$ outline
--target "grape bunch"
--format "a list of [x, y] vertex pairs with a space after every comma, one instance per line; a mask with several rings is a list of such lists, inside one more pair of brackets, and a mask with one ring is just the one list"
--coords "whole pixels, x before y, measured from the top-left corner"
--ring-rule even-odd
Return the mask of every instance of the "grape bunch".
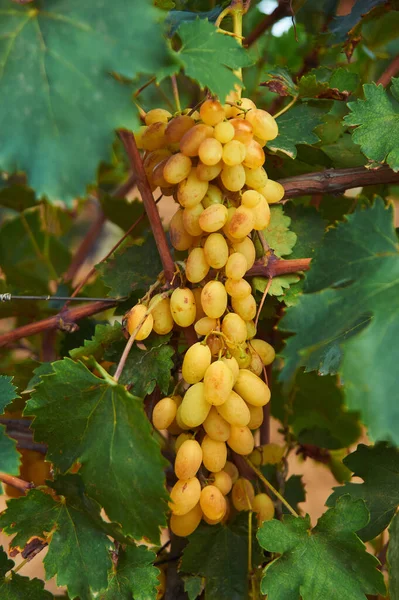
[[244, 278], [256, 259], [255, 247], [251, 236], [267, 227], [270, 219], [269, 204], [280, 200], [285, 192], [280, 184], [269, 179], [263, 165], [265, 160], [264, 145], [278, 135], [276, 120], [267, 112], [257, 108], [251, 100], [234, 93], [229, 96], [225, 105], [212, 98], [205, 100], [198, 111], [188, 110], [174, 116], [162, 108], [147, 112], [144, 125], [135, 135], [136, 143], [144, 152], [144, 168], [153, 191], [159, 187], [164, 195], [173, 196], [180, 206], [170, 222], [170, 240], [176, 251], [188, 251], [181, 287], [175, 289], [169, 299], [155, 295], [147, 304], [137, 304], [128, 315], [127, 328], [131, 334], [145, 318], [135, 338], [144, 340], [152, 330], [161, 335], [170, 332], [176, 324], [182, 328], [193, 326], [199, 340], [185, 352], [182, 368], [183, 393], [161, 399], [155, 406], [152, 419], [155, 427], [177, 437], [175, 443], [176, 457], [174, 467], [177, 481], [170, 493], [171, 529], [176, 535], [189, 536], [203, 519], [211, 525], [226, 520], [231, 508], [229, 497], [236, 510], [255, 510], [260, 521], [274, 517], [274, 505], [267, 494], [256, 494], [250, 481], [240, 477], [229, 453], [247, 456], [254, 452], [254, 433], [263, 422], [263, 407], [270, 401], [270, 390], [261, 377], [266, 365], [270, 365], [276, 355], [272, 346], [262, 339], [257, 339], [255, 321], [257, 307], [250, 283]]

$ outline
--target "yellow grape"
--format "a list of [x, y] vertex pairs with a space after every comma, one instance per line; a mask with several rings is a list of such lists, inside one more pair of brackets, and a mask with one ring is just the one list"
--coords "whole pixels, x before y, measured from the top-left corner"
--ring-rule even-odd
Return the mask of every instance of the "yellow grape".
[[240, 316], [234, 313], [229, 313], [223, 318], [222, 325], [222, 331], [226, 336], [234, 345], [243, 343], [246, 340], [247, 330], [245, 322]]
[[245, 98], [241, 98], [241, 105], [240, 103], [241, 108], [247, 111], [252, 109], [256, 109], [256, 105], [255, 104], [251, 99], [244, 97]]
[[219, 233], [211, 233], [207, 238], [204, 245], [204, 250], [206, 259], [208, 263], [212, 268], [219, 269], [223, 268], [228, 262], [229, 256], [229, 249], [226, 241], [223, 235]]
[[170, 112], [164, 109], [160, 108], [156, 108], [149, 111], [147, 113], [144, 120], [145, 120], [146, 125], [150, 125], [153, 123], [159, 122], [168, 123], [168, 120], [173, 116]]
[[241, 164], [244, 160], [246, 155], [246, 149], [245, 145], [241, 142], [237, 140], [233, 140], [228, 142], [223, 146], [222, 151], [223, 162], [229, 166], [233, 166]]
[[200, 342], [198, 342], [189, 347], [184, 356], [182, 367], [182, 374], [183, 378], [187, 383], [192, 384], [197, 383], [202, 380], [207, 369], [211, 363], [211, 353], [207, 345]]
[[195, 237], [202, 235], [203, 232], [199, 224], [199, 218], [204, 210], [202, 203], [200, 203], [195, 206], [190, 208], [185, 208], [183, 211], [183, 223], [186, 230], [189, 234]]
[[259, 428], [263, 422], [263, 408], [259, 406], [255, 406], [249, 405], [248, 406], [250, 413], [250, 420], [248, 424], [249, 429], [253, 430]]
[[264, 197], [260, 193], [255, 190], [248, 190], [243, 193], [241, 201], [242, 205], [247, 207], [248, 208], [252, 209], [259, 205], [261, 201], [265, 201]]
[[159, 430], [167, 429], [173, 422], [176, 416], [177, 409], [177, 405], [173, 398], [167, 397], [162, 399], [155, 405], [152, 416], [152, 419], [154, 427]]
[[168, 158], [163, 169], [163, 175], [166, 181], [171, 184], [177, 184], [187, 178], [191, 171], [192, 165], [191, 159], [181, 153], [176, 153]]
[[234, 390], [249, 404], [256, 406], [263, 406], [269, 402], [270, 398], [270, 390], [266, 383], [253, 373], [246, 369], [240, 369], [239, 375], [234, 387]]
[[184, 480], [178, 480], [171, 490], [170, 495], [171, 499], [168, 504], [173, 514], [178, 515], [185, 515], [196, 506], [200, 499], [201, 491], [201, 486], [199, 480], [195, 477]]
[[255, 496], [252, 502], [252, 510], [257, 513], [257, 518], [259, 525], [266, 521], [273, 520], [275, 512], [275, 508], [273, 502], [269, 496], [264, 493], [260, 493]]
[[269, 179], [264, 186], [260, 187], [258, 190], [265, 198], [269, 204], [276, 203], [280, 201], [284, 196], [285, 192], [283, 186], [279, 183], [275, 181]]
[[184, 135], [188, 131], [195, 126], [195, 122], [193, 118], [187, 115], [179, 115], [170, 120], [165, 130], [165, 137], [168, 144], [178, 143]]
[[184, 207], [192, 207], [200, 203], [207, 191], [208, 187], [208, 182], [199, 180], [196, 174], [195, 168], [192, 168], [187, 178], [182, 181], [178, 184], [177, 195], [178, 202]]
[[138, 149], [143, 149], [142, 140], [142, 138], [144, 134], [147, 129], [147, 126], [140, 126], [134, 133], [134, 138]]
[[275, 465], [280, 463], [282, 460], [286, 450], [286, 448], [275, 443], [264, 444], [261, 448], [262, 452], [262, 460], [261, 464], [265, 465], [267, 464], [271, 464]]
[[270, 209], [268, 203], [263, 196], [262, 199], [257, 206], [251, 209], [253, 213], [254, 217], [254, 223], [253, 227], [256, 231], [260, 231], [266, 228], [270, 221]]
[[229, 474], [225, 470], [221, 470], [221, 471], [210, 473], [209, 480], [215, 486], [219, 489], [224, 497], [231, 491], [232, 485], [232, 480]]
[[247, 259], [242, 253], [238, 252], [233, 252], [228, 258], [227, 262], [225, 266], [225, 271], [226, 275], [229, 279], [238, 280], [243, 278], [247, 270]]
[[248, 320], [246, 321], [247, 331], [247, 340], [251, 340], [256, 335], [257, 329], [254, 321], [252, 320]]
[[166, 141], [165, 134], [166, 124], [161, 122], [157, 122], [148, 126], [146, 130], [143, 134], [141, 140], [142, 146], [144, 150], [152, 151], [161, 148], [166, 145]]
[[186, 264], [186, 276], [188, 280], [192, 283], [197, 283], [201, 281], [205, 278], [209, 271], [210, 267], [206, 259], [205, 254], [203, 248], [198, 247], [193, 249], [190, 253], [187, 259]]
[[251, 354], [251, 362], [249, 366], [248, 367], [249, 370], [259, 376], [262, 374], [264, 366], [262, 361], [260, 357], [255, 351], [250, 348]]
[[253, 138], [262, 148], [267, 145], [267, 140], [265, 140], [257, 136], [254, 136]]
[[254, 135], [258, 136], [264, 140], [270, 141], [276, 138], [278, 134], [278, 127], [275, 119], [267, 112], [261, 109], [250, 110], [246, 115], [246, 120], [250, 122], [253, 128]]
[[183, 136], [180, 141], [180, 151], [187, 156], [191, 157], [198, 156], [198, 151], [201, 144], [206, 138], [213, 136], [213, 128], [207, 125], [203, 124], [198, 124], [193, 127], [186, 132]]
[[227, 208], [222, 204], [213, 204], [204, 210], [201, 214], [199, 220], [199, 224], [203, 231], [210, 233], [215, 232], [222, 228], [225, 223], [226, 223], [228, 214]]
[[203, 141], [199, 147], [198, 152], [199, 157], [202, 163], [208, 166], [215, 166], [221, 161], [223, 153], [223, 148], [222, 144], [213, 138], [208, 138]]
[[216, 319], [221, 317], [227, 308], [227, 294], [224, 285], [219, 281], [209, 281], [202, 290], [201, 295], [201, 303], [204, 311], [207, 316]]
[[238, 454], [243, 455], [249, 455], [253, 451], [254, 445], [254, 439], [251, 430], [246, 426], [240, 426], [232, 425], [229, 440], [228, 438], [227, 443], [232, 450]]
[[256, 303], [255, 299], [252, 294], [242, 299], [232, 298], [232, 304], [233, 310], [238, 314], [245, 320], [249, 320], [253, 319], [256, 315], [256, 309], [257, 311]]
[[217, 487], [212, 485], [208, 485], [202, 489], [200, 496], [200, 502], [201, 508], [205, 516], [212, 520], [216, 520], [221, 519], [224, 515], [226, 511], [226, 501], [222, 493]]
[[[173, 435], [177, 435], [181, 434], [182, 430], [179, 426], [177, 422], [177, 410], [176, 412], [176, 416], [170, 426], [168, 426], [168, 432], [172, 434]], [[179, 395], [174, 395], [170, 398], [176, 403], [177, 409], [179, 408], [182, 402], [182, 397]]]
[[253, 137], [252, 126], [249, 122], [244, 120], [241, 118], [234, 118], [229, 122], [234, 126], [235, 132], [234, 139], [237, 140], [246, 145], [251, 141]]
[[225, 224], [222, 229], [223, 233], [228, 240], [232, 243], [236, 242], [237, 241], [243, 241], [241, 240], [237, 240], [230, 235], [229, 231], [230, 223], [236, 211], [237, 210], [235, 206], [230, 206], [228, 209], [227, 220]]
[[[140, 322], [145, 316], [147, 311], [147, 307], [142, 304], [138, 304], [129, 311], [127, 318], [127, 330], [130, 336], [133, 332], [136, 329]], [[150, 313], [145, 319], [138, 331], [135, 337], [138, 341], [146, 339], [150, 334], [152, 330], [153, 326], [153, 317]]]
[[231, 371], [223, 361], [217, 360], [209, 366], [204, 375], [204, 393], [206, 401], [211, 405], [221, 406], [227, 399], [232, 390], [233, 384], [233, 377]]
[[166, 298], [159, 300], [160, 295], [156, 294], [151, 300], [149, 304], [149, 309], [155, 304], [154, 308], [152, 309], [151, 314], [153, 318], [153, 329], [157, 334], [161, 335], [165, 335], [173, 329], [174, 323], [170, 307], [170, 298]]
[[156, 166], [166, 158], [171, 157], [171, 152], [166, 148], [161, 148], [147, 153], [143, 161], [143, 165], [148, 179], [150, 179], [153, 171]]
[[238, 478], [233, 485], [231, 498], [234, 506], [237, 511], [251, 510], [253, 501], [255, 497], [254, 489], [252, 483], [248, 479], [244, 478]]
[[201, 295], [202, 289], [201, 287], [197, 287], [192, 290], [195, 300], [196, 306], [196, 310], [195, 321], [197, 321], [200, 319], [204, 318], [206, 315], [204, 311], [203, 310], [201, 302]]
[[263, 149], [257, 141], [251, 140], [246, 146], [246, 155], [242, 165], [251, 169], [255, 169], [262, 166], [265, 161], [265, 154]]
[[229, 224], [229, 234], [235, 239], [241, 239], [245, 237], [252, 231], [254, 224], [255, 218], [254, 214], [252, 210], [244, 206], [239, 206], [233, 215], [231, 220]]
[[193, 439], [193, 434], [191, 433], [184, 432], [180, 434], [179, 434], [175, 441], [175, 452], [177, 453], [179, 449], [184, 442], [188, 440]]
[[210, 181], [216, 178], [220, 173], [223, 167], [223, 162], [219, 161], [216, 165], [206, 165], [201, 162], [199, 162], [196, 168], [197, 178], [203, 181]]
[[234, 192], [241, 190], [245, 184], [245, 172], [244, 168], [242, 164], [237, 164], [233, 166], [225, 165], [221, 172], [221, 179], [223, 184], [227, 190]]
[[217, 408], [219, 413], [230, 425], [239, 426], [244, 426], [248, 424], [250, 420], [250, 414], [249, 409], [244, 400], [236, 392], [232, 391], [225, 402]]
[[189, 479], [195, 477], [201, 465], [203, 456], [203, 452], [199, 443], [196, 440], [193, 439], [187, 440], [182, 444], [177, 452], [175, 461], [174, 470], [178, 479]]
[[226, 464], [224, 468], [224, 471], [230, 475], [233, 484], [238, 480], [239, 476], [239, 472], [235, 464], [230, 461], [226, 461]]
[[187, 424], [184, 420], [181, 415], [182, 411], [182, 407], [180, 406], [179, 406], [176, 413], [176, 423], [180, 430], [186, 430], [190, 429], [190, 425]]
[[259, 355], [264, 365], [269, 365], [274, 361], [275, 357], [275, 350], [270, 344], [263, 340], [254, 338], [250, 343], [255, 352]]
[[223, 204], [223, 195], [221, 189], [216, 186], [212, 184], [209, 184], [207, 192], [202, 202], [204, 208], [208, 208], [212, 205], [219, 204]]
[[217, 441], [222, 442], [226, 442], [230, 435], [230, 425], [218, 412], [216, 408], [212, 406], [210, 411], [207, 417], [203, 423], [204, 430], [211, 439]]
[[235, 130], [232, 124], [228, 121], [222, 121], [215, 126], [214, 131], [214, 136], [216, 140], [223, 144], [230, 142], [233, 138], [235, 134]]
[[169, 229], [169, 234], [172, 246], [179, 251], [183, 251], [188, 249], [192, 245], [193, 241], [193, 236], [188, 233], [184, 225], [183, 216], [183, 210], [178, 209], [172, 218], [170, 222]]
[[225, 117], [225, 112], [223, 107], [219, 101], [212, 99], [208, 99], [204, 102], [203, 102], [200, 108], [200, 116], [202, 120], [205, 124], [213, 126], [217, 124], [222, 121]]
[[233, 376], [233, 380], [234, 384], [237, 379], [239, 371], [239, 366], [236, 359], [232, 356], [228, 359], [225, 355], [221, 360], [227, 365], [231, 372]]
[[182, 327], [188, 327], [195, 321], [196, 313], [196, 306], [194, 296], [191, 290], [187, 288], [176, 288], [172, 294], [170, 304], [172, 316], [176, 324]]
[[205, 336], [207, 335], [212, 331], [216, 329], [217, 323], [216, 319], [213, 319], [209, 317], [202, 317], [194, 324], [194, 328], [197, 334], [201, 336]]
[[217, 472], [222, 470], [226, 462], [227, 458], [227, 449], [226, 445], [224, 441], [218, 441], [213, 439], [209, 436], [205, 435], [201, 445], [202, 453], [202, 461], [204, 465], [207, 470], [213, 472]]
[[239, 369], [247, 368], [250, 364], [252, 356], [249, 348], [246, 344], [242, 344], [234, 348], [229, 348], [229, 352], [235, 359], [238, 364]]
[[246, 185], [251, 188], [257, 190], [261, 188], [267, 184], [268, 178], [267, 174], [263, 167], [258, 167], [253, 169], [247, 168], [249, 167], [244, 167], [246, 176]]
[[191, 428], [197, 427], [202, 424], [208, 415], [211, 407], [209, 403], [205, 400], [204, 387], [204, 383], [200, 382], [190, 387], [185, 394], [181, 406], [181, 416], [184, 422]]
[[[227, 279], [225, 282], [225, 287], [227, 292], [232, 298], [239, 299], [243, 299], [250, 295], [252, 289], [250, 284], [244, 279], [237, 280], [231, 279]], [[245, 341], [245, 337], [242, 341]]]
[[166, 158], [158, 164], [154, 169], [149, 179], [150, 179], [151, 183], [157, 187], [160, 187], [165, 189], [169, 187], [169, 188], [173, 188], [173, 184], [171, 184], [165, 179], [163, 174], [164, 168], [169, 159]]
[[172, 514], [170, 520], [170, 528], [173, 533], [178, 536], [182, 537], [186, 537], [192, 534], [196, 529], [201, 521], [203, 515], [201, 507], [199, 501], [189, 512], [183, 515], [178, 515]]
[[239, 241], [233, 241], [232, 245], [235, 252], [239, 252], [243, 254], [247, 261], [247, 269], [249, 270], [253, 265], [255, 261], [256, 257], [256, 252], [255, 247], [251, 239], [246, 236], [243, 240]]

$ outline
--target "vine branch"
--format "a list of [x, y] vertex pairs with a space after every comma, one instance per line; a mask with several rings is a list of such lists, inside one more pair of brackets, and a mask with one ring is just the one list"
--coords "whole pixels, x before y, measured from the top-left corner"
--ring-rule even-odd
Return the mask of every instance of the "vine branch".
[[15, 488], [24, 493], [36, 486], [31, 482], [27, 482], [17, 477], [6, 474], [7, 473], [0, 472], [0, 481], [5, 484]]
[[399, 72], [399, 56], [398, 54], [388, 66], [387, 68], [382, 74], [376, 83], [378, 84], [376, 85], [382, 84], [384, 88], [385, 87], [389, 84], [392, 78], [396, 76]]

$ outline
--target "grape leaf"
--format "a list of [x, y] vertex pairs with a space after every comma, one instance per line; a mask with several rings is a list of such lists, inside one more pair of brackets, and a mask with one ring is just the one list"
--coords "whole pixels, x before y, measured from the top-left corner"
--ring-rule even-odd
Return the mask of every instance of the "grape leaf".
[[296, 234], [296, 242], [290, 254], [290, 258], [303, 258], [308, 257], [313, 258], [317, 249], [322, 241], [327, 223], [323, 219], [320, 214], [315, 208], [298, 205], [291, 203], [287, 203], [284, 208], [285, 215], [291, 219], [290, 226], [291, 231]]
[[[4, 472], [11, 475], [18, 475], [20, 462], [20, 454], [17, 452], [15, 440], [11, 439], [6, 433], [6, 429], [5, 425], [0, 425], [0, 471]], [[14, 400], [19, 397], [16, 391], [16, 387], [12, 384], [13, 377], [2, 375], [0, 377], [0, 413], [4, 413], [7, 406]]]
[[0, 205], [18, 212], [22, 212], [27, 209], [30, 208], [36, 204], [36, 199], [33, 190], [21, 184], [13, 184], [0, 190]]
[[397, 514], [393, 519], [389, 528], [389, 542], [387, 556], [387, 560], [389, 572], [389, 594], [390, 600], [399, 600], [399, 514]]
[[93, 337], [89, 340], [85, 340], [83, 346], [77, 348], [73, 348], [70, 352], [70, 356], [75, 360], [92, 356], [98, 360], [103, 356], [107, 348], [115, 342], [123, 339], [122, 328], [120, 323], [116, 321], [113, 325], [109, 324], [97, 324], [95, 330]]
[[[285, 483], [284, 490], [284, 497], [293, 509], [297, 512], [299, 512], [298, 504], [306, 501], [305, 486], [302, 479], [302, 475], [291, 475]], [[282, 505], [282, 510], [283, 514], [288, 514], [289, 512], [285, 505]]]
[[329, 28], [332, 34], [332, 42], [335, 44], [344, 43], [349, 33], [360, 23], [364, 16], [377, 7], [386, 3], [386, 0], [358, 0], [354, 3], [350, 13], [342, 16], [335, 16], [332, 21]]
[[395, 98], [391, 98], [382, 85], [368, 84], [363, 85], [365, 100], [360, 99], [355, 102], [348, 103], [351, 113], [344, 118], [345, 124], [356, 127], [352, 135], [354, 142], [359, 145], [363, 153], [368, 159], [379, 163], [386, 162], [395, 171], [399, 171], [399, 78], [392, 78], [391, 94]]
[[25, 414], [35, 417], [32, 425], [36, 439], [48, 445], [47, 458], [62, 472], [68, 471], [77, 460], [82, 465], [79, 471], [85, 484], [88, 495], [99, 502], [111, 520], [120, 523], [125, 533], [139, 540], [143, 535], [155, 542], [159, 539], [159, 526], [163, 525], [166, 495], [163, 470], [165, 462], [161, 455], [159, 447], [152, 435], [151, 427], [145, 415], [141, 400], [129, 394], [123, 386], [115, 384], [112, 378], [105, 380], [95, 376], [84, 365], [67, 358], [53, 363], [53, 374], [45, 376], [27, 403]]
[[86, 185], [95, 178], [98, 163], [109, 158], [116, 127], [136, 127], [138, 121], [131, 99], [131, 89], [110, 74], [115, 72], [127, 78], [133, 78], [140, 72], [154, 73], [167, 62], [169, 56], [162, 34], [157, 12], [148, 0], [128, 3], [124, 0], [115, 0], [111, 9], [106, 10], [101, 0], [85, 3], [75, 0], [68, 2], [45, 0], [36, 6], [16, 4], [11, 6], [8, 0], [1, 0], [0, 7], [2, 11], [0, 57], [3, 65], [0, 89], [3, 100], [0, 112], [0, 127], [4, 139], [9, 139], [9, 144], [2, 144], [0, 151], [0, 162], [3, 169], [10, 172], [22, 170], [27, 172], [29, 183], [41, 197], [42, 193], [53, 199], [59, 198], [68, 201], [84, 193]]
[[5, 579], [5, 576], [8, 571], [14, 567], [15, 563], [9, 559], [1, 546], [0, 547], [0, 596], [2, 600], [52, 600], [53, 596], [48, 592], [44, 590], [44, 583], [37, 578], [31, 579], [13, 573], [11, 579]]
[[120, 549], [118, 555], [118, 563], [116, 569], [112, 572], [110, 576], [107, 590], [98, 596], [99, 600], [136, 600], [144, 600], [155, 599], [157, 595], [157, 587], [159, 583], [157, 578], [159, 571], [153, 564], [156, 557], [156, 553], [142, 545], [140, 546], [127, 546], [126, 550]]
[[281, 96], [289, 96], [293, 97], [297, 96], [298, 92], [297, 86], [294, 82], [289, 71], [281, 67], [275, 67], [268, 70], [265, 75], [265, 80], [262, 85], [265, 85], [270, 91], [278, 94]]
[[173, 35], [181, 24], [181, 23], [189, 21], [194, 21], [199, 18], [206, 19], [211, 22], [214, 22], [222, 11], [223, 7], [219, 5], [208, 11], [194, 12], [187, 10], [171, 10], [168, 15], [166, 19], [166, 23], [168, 27], [168, 32], [169, 36]]
[[324, 99], [345, 100], [348, 96], [350, 92], [355, 90], [359, 83], [359, 76], [341, 67], [333, 71], [324, 67], [314, 69], [305, 75], [301, 77], [297, 85], [293, 81], [289, 72], [283, 68], [278, 67], [268, 71], [266, 75], [266, 81], [261, 85], [266, 85], [271, 91], [277, 93], [281, 96], [288, 96], [309, 99]]
[[[142, 343], [145, 348], [134, 345], [130, 352], [120, 379], [120, 383], [126, 385], [130, 386], [129, 390], [133, 395], [143, 398], [154, 390], [156, 384], [165, 396], [168, 392], [170, 381], [171, 371], [174, 365], [172, 358], [175, 350], [167, 343], [170, 339], [170, 335], [162, 336], [152, 335]], [[125, 346], [126, 342], [115, 345], [106, 352], [105, 359], [118, 363]]]
[[12, 376], [0, 375], [0, 413], [4, 413], [6, 408], [15, 398], [19, 397], [15, 385], [12, 384], [13, 378]]
[[[207, 20], [199, 19], [189, 22], [184, 22], [179, 26], [178, 33], [182, 41], [182, 45], [178, 52], [174, 52], [174, 57], [177, 63], [183, 67], [187, 76], [197, 81], [201, 87], [207, 87], [222, 100], [223, 100], [239, 81], [232, 69], [248, 66], [254, 62], [249, 54], [231, 37], [218, 32], [214, 25]], [[214, 57], [218, 57], [216, 63]]]
[[382, 573], [377, 569], [378, 559], [367, 553], [364, 545], [354, 532], [366, 524], [368, 519], [368, 514], [365, 504], [360, 500], [353, 500], [348, 496], [341, 498], [335, 507], [328, 510], [319, 520], [315, 528], [311, 529], [310, 517], [298, 518], [291, 515], [284, 516], [282, 521], [275, 520], [264, 522], [257, 534], [260, 545], [270, 552], [282, 555], [267, 565], [261, 585], [261, 592], [267, 595], [268, 600], [341, 600], [357, 600], [366, 599], [366, 594], [385, 594], [385, 586]]
[[196, 600], [200, 595], [203, 589], [203, 578], [198, 576], [183, 576], [184, 584], [184, 589], [188, 596], [188, 600]]
[[269, 225], [262, 232], [267, 242], [277, 256], [281, 257], [292, 253], [293, 248], [297, 241], [297, 237], [295, 233], [290, 230], [291, 218], [285, 214], [285, 211], [282, 206], [272, 206], [270, 210], [271, 215]]
[[[101, 205], [106, 218], [120, 227], [123, 231], [127, 231], [143, 213], [143, 203], [138, 200], [130, 201], [125, 198], [123, 198], [107, 195], [101, 196]], [[135, 227], [134, 231], [136, 236], [138, 236], [146, 223], [146, 219], [143, 219], [141, 228], [139, 225]]]
[[[273, 277], [272, 282], [269, 288], [268, 295], [272, 296], [283, 297], [286, 290], [289, 289], [292, 284], [299, 282], [300, 278], [297, 274], [286, 274], [279, 276]], [[267, 278], [261, 277], [254, 277], [252, 280], [252, 285], [255, 290], [263, 294], [269, 281]]]
[[279, 133], [276, 139], [268, 142], [267, 147], [274, 152], [280, 151], [293, 159], [297, 156], [297, 145], [302, 144], [312, 145], [320, 141], [319, 138], [313, 131], [322, 121], [322, 116], [326, 109], [322, 107], [311, 106], [305, 102], [295, 106], [277, 118]]
[[334, 167], [339, 168], [345, 168], [363, 166], [367, 163], [367, 160], [357, 144], [355, 144], [353, 137], [350, 133], [344, 133], [336, 142], [324, 145], [322, 147], [323, 152], [331, 159]]
[[162, 269], [162, 265], [154, 238], [151, 236], [146, 239], [142, 245], [127, 245], [115, 253], [106, 261], [97, 266], [105, 285], [110, 288], [109, 296], [124, 297], [129, 295], [136, 290], [146, 290], [157, 278]]
[[362, 540], [367, 541], [375, 537], [388, 526], [399, 504], [399, 450], [389, 446], [385, 443], [379, 443], [375, 446], [367, 446], [360, 444], [356, 451], [346, 457], [343, 462], [352, 471], [354, 475], [363, 479], [365, 483], [347, 483], [342, 487], [336, 487], [327, 501], [327, 506], [333, 506], [337, 499], [348, 492], [354, 498], [360, 498], [364, 500], [370, 514], [370, 521], [361, 529], [357, 533]]
[[[397, 282], [399, 275], [399, 259], [397, 239], [393, 224], [393, 207], [385, 207], [382, 199], [378, 199], [367, 209], [359, 209], [326, 233], [306, 279], [305, 292], [296, 305], [288, 309], [281, 322], [280, 328], [297, 334], [288, 339], [284, 351], [285, 365], [280, 378], [287, 383], [300, 366], [306, 366], [307, 370], [313, 370], [323, 367], [323, 372], [328, 372], [328, 360], [336, 366], [342, 348], [343, 356], [339, 369], [343, 380], [346, 404], [349, 409], [359, 411], [371, 438], [399, 442], [399, 406], [391, 400], [396, 396], [396, 367], [398, 356]], [[375, 372], [378, 376], [365, 378], [366, 372]]]

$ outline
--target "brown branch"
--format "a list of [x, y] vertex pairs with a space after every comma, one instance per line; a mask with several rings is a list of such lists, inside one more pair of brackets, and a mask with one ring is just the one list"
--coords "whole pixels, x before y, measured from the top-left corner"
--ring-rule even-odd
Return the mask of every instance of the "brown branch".
[[344, 169], [330, 169], [318, 172], [296, 176], [279, 180], [285, 190], [284, 200], [304, 195], [309, 195], [321, 193], [339, 193], [352, 188], [380, 184], [399, 183], [399, 173], [395, 173], [392, 169], [385, 165], [380, 168], [373, 170], [363, 167], [359, 167]]
[[0, 471], [0, 481], [5, 484], [13, 487], [24, 493], [36, 486], [31, 482], [27, 482], [21, 479], [7, 474]]
[[397, 55], [382, 74], [376, 83], [378, 84], [376, 85], [382, 84], [384, 88], [385, 87], [390, 83], [392, 77], [395, 77], [399, 72], [399, 55]]
[[34, 335], [50, 329], [65, 328], [65, 324], [69, 327], [77, 321], [101, 312], [117, 305], [119, 301], [115, 300], [115, 302], [96, 302], [63, 311], [59, 314], [49, 317], [40, 321], [23, 326], [6, 333], [0, 336], [0, 347], [4, 346], [22, 338]]
[[132, 169], [135, 173], [137, 178], [137, 186], [141, 194], [143, 202], [155, 240], [162, 263], [165, 277], [167, 283], [171, 282], [173, 278], [175, 269], [174, 263], [167, 241], [162, 222], [153, 197], [138, 149], [135, 142], [134, 135], [128, 131], [124, 130], [119, 132], [119, 136], [124, 146], [130, 161]]
[[247, 271], [246, 275], [247, 277], [260, 276], [271, 278], [285, 274], [309, 270], [311, 259], [309, 258], [295, 259], [287, 260], [279, 259], [274, 255], [269, 258], [266, 265], [263, 259], [256, 261], [252, 268]]
[[258, 24], [254, 29], [244, 41], [244, 45], [249, 47], [267, 30], [271, 28], [274, 24], [283, 18], [291, 14], [290, 1], [288, 0], [280, 0], [278, 5], [273, 12], [265, 16]]

